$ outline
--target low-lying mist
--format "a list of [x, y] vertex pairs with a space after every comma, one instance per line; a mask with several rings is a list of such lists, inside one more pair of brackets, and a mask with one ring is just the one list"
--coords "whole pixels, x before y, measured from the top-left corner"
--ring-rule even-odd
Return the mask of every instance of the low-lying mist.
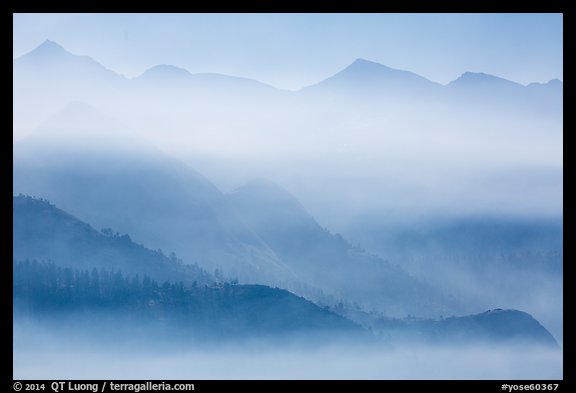
[[474, 346], [463, 347], [443, 346], [413, 346], [394, 347], [362, 343], [336, 342], [320, 345], [304, 339], [284, 345], [255, 341], [241, 341], [234, 344], [200, 344], [184, 346], [170, 345], [170, 339], [164, 337], [159, 345], [152, 340], [118, 343], [93, 336], [77, 341], [78, 332], [54, 331], [16, 325], [14, 339], [14, 379], [83, 379], [182, 379], [191, 380], [214, 379], [503, 379], [530, 379], [563, 379], [562, 351], [538, 347]]
[[[90, 379], [562, 379], [562, 350], [525, 344], [510, 346], [509, 337], [563, 343], [563, 94], [561, 81], [523, 86], [482, 73], [467, 73], [445, 86], [361, 58], [330, 78], [297, 92], [282, 91], [256, 81], [215, 74], [192, 74], [172, 66], [155, 66], [137, 78], [127, 79], [89, 58], [73, 54], [50, 40], [14, 62], [13, 193], [14, 306], [14, 378]], [[309, 327], [359, 333], [368, 340], [312, 336]], [[228, 335], [226, 342], [195, 337], [194, 330]], [[262, 336], [296, 331], [304, 336], [280, 340]], [[35, 318], [54, 318], [53, 312], [70, 312], [67, 318], [39, 324]], [[97, 328], [100, 315], [111, 325], [100, 332]], [[473, 336], [487, 338], [490, 344], [465, 340]]]

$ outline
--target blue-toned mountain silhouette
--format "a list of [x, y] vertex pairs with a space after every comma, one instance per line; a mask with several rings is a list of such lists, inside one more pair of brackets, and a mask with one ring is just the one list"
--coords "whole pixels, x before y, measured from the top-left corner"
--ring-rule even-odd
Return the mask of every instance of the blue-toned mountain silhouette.
[[99, 232], [88, 225], [44, 200], [22, 195], [13, 198], [14, 301], [16, 317], [49, 319], [55, 314], [64, 318], [75, 315], [77, 320], [93, 318], [96, 326], [103, 317], [105, 323], [146, 322], [156, 324], [168, 318], [173, 324], [169, 329], [185, 328], [192, 333], [204, 336], [237, 338], [248, 336], [312, 332], [325, 333], [336, 332], [361, 333], [361, 329], [351, 322], [285, 290], [258, 285], [242, 285], [214, 282], [215, 278], [197, 266], [187, 264], [173, 256], [169, 257], [132, 242], [129, 235], [114, 234], [110, 229]]

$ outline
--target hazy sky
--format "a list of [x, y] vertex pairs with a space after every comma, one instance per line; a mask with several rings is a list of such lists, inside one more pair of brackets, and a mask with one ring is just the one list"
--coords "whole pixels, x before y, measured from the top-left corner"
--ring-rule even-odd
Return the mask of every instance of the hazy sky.
[[281, 88], [296, 89], [315, 83], [337, 72], [359, 57], [417, 73], [436, 82], [447, 83], [466, 71], [485, 72], [525, 84], [532, 82], [545, 82], [554, 78], [563, 79], [563, 14], [13, 14], [13, 56], [17, 57], [33, 49], [47, 39], [58, 42], [73, 53], [91, 56], [107, 67], [132, 78], [157, 64], [171, 64], [185, 68], [192, 72], [215, 72], [257, 79]]

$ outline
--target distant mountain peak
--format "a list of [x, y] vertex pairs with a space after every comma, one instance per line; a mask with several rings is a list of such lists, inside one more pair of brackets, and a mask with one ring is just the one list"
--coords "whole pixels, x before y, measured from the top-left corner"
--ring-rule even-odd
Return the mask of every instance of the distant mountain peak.
[[107, 68], [89, 56], [73, 54], [56, 42], [50, 40], [46, 40], [33, 50], [14, 60], [15, 70], [15, 74], [20, 74], [28, 80], [36, 78], [53, 83], [59, 83], [61, 78], [66, 78], [74, 80], [73, 84], [77, 87], [89, 83], [93, 83], [93, 77], [100, 78], [95, 84], [123, 81], [124, 77]]
[[463, 73], [460, 77], [455, 80], [458, 81], [476, 81], [497, 80], [502, 80], [502, 78], [497, 77], [493, 75], [481, 72], [470, 72], [468, 71]]
[[353, 63], [353, 64], [356, 63], [360, 63], [358, 64], [365, 63], [375, 63], [375, 62], [362, 58], [357, 58]]
[[415, 91], [424, 91], [438, 87], [439, 85], [413, 72], [392, 68], [382, 64], [362, 58], [358, 58], [342, 70], [334, 75], [315, 85], [306, 87], [305, 89], [332, 89], [343, 92], [349, 93], [353, 91], [363, 94], [382, 93], [401, 95], [408, 94]]
[[54, 41], [47, 39], [41, 44], [41, 45], [36, 48], [39, 49], [52, 49], [65, 50], [61, 45]]
[[515, 82], [493, 75], [481, 72], [464, 72], [461, 76], [447, 85], [449, 88], [464, 89], [470, 89], [486, 91], [493, 89], [505, 89], [500, 91], [515, 92], [519, 92], [526, 87], [525, 86]]
[[470, 83], [485, 83], [489, 82], [494, 83], [505, 83], [511, 85], [523, 86], [517, 83], [494, 75], [481, 72], [464, 72], [461, 76], [451, 83], [463, 83], [461, 82]]
[[193, 75], [188, 70], [172, 65], [164, 64], [160, 64], [152, 67], [147, 70], [137, 78], [156, 78], [160, 77], [165, 78], [187, 78]]
[[353, 61], [350, 66], [355, 66], [372, 65], [388, 68], [390, 68], [380, 63], [369, 60], [362, 58], [358, 58]]
[[466, 79], [480, 79], [484, 80], [488, 79], [493, 80], [497, 80], [510, 82], [512, 81], [494, 75], [482, 72], [465, 72], [461, 77], [461, 78]]
[[386, 71], [384, 70], [394, 71], [394, 69], [380, 63], [379, 63], [361, 58], [358, 58], [341, 72], [351, 71], [368, 72], [372, 71], [379, 72]]
[[[276, 231], [286, 231], [291, 232], [291, 228], [298, 231], [311, 231], [316, 234], [322, 229], [319, 225], [295, 196], [281, 186], [274, 182], [266, 179], [256, 179], [228, 194], [227, 198], [233, 205], [252, 229], [262, 237], [262, 233], [258, 232], [264, 222]], [[266, 234], [263, 238], [266, 240]]]
[[528, 88], [536, 88], [540, 89], [545, 88], [551, 88], [549, 87], [555, 88], [559, 87], [561, 88], [563, 84], [558, 78], [554, 78], [544, 83], [538, 82], [534, 82], [527, 85]]
[[472, 78], [477, 78], [488, 77], [492, 77], [492, 75], [481, 72], [473, 72], [467, 71], [462, 74], [460, 78], [465, 78], [463, 79]]
[[74, 56], [63, 47], [59, 44], [54, 41], [49, 40], [45, 40], [44, 42], [34, 49], [21, 57], [22, 58], [27, 57], [31, 57], [39, 59], [44, 58], [48, 58], [66, 56]]

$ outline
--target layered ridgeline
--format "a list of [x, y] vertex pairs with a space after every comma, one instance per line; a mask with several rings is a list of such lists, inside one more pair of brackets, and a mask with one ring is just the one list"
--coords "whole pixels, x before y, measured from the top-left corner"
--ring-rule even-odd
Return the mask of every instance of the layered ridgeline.
[[20, 195], [13, 198], [13, 258], [18, 261], [31, 260], [56, 262], [58, 266], [88, 270], [104, 268], [111, 270], [118, 270], [131, 275], [146, 275], [158, 281], [181, 281], [187, 284], [196, 283], [200, 285], [211, 284], [215, 279], [196, 264], [185, 264], [173, 253], [168, 257], [160, 251], [153, 251], [133, 242], [128, 234], [114, 233], [109, 227], [98, 231], [88, 224], [62, 210], [57, 208], [48, 201]]
[[477, 110], [491, 110], [498, 109], [498, 113], [505, 111], [525, 111], [530, 109], [541, 114], [553, 115], [562, 114], [562, 82], [556, 79], [543, 83], [533, 83], [526, 86], [492, 75], [478, 72], [466, 72], [445, 86], [434, 82], [412, 72], [390, 68], [384, 65], [364, 59], [357, 59], [342, 71], [316, 84], [304, 88], [300, 92], [305, 96], [314, 96], [318, 97], [329, 96], [333, 98], [386, 102], [390, 104], [395, 100], [420, 102], [428, 104], [442, 102], [460, 109], [467, 107]]
[[[120, 136], [122, 126], [84, 103], [74, 103], [48, 121], [32, 135], [14, 144], [13, 192], [45, 198], [97, 228], [112, 228], [121, 233], [129, 233], [134, 240], [156, 250], [172, 251], [189, 263], [195, 263], [211, 273], [217, 270], [229, 279], [237, 279], [243, 283], [259, 283], [286, 288], [306, 297], [331, 305], [342, 301], [368, 309], [375, 309], [395, 317], [402, 317], [408, 314], [426, 317], [467, 313], [493, 306], [508, 304], [503, 299], [467, 289], [476, 287], [469, 284], [464, 290], [433, 274], [442, 267], [428, 271], [413, 269], [414, 273], [408, 274], [406, 268], [416, 266], [395, 254], [401, 242], [383, 243], [378, 230], [388, 222], [386, 216], [364, 221], [371, 226], [371, 238], [365, 237], [362, 242], [385, 257], [389, 248], [393, 264], [352, 245], [346, 239], [323, 228], [295, 197], [281, 187], [268, 181], [252, 182], [228, 194], [223, 193], [206, 178], [188, 166], [147, 145], [145, 141]], [[518, 266], [496, 265], [495, 276], [528, 266], [523, 261]], [[447, 236], [447, 244], [452, 243], [459, 231]], [[554, 262], [561, 275], [561, 257]], [[449, 248], [461, 247], [464, 241], [460, 240]], [[480, 239], [476, 230], [469, 238]], [[528, 304], [513, 304], [524, 310]], [[379, 241], [381, 247], [373, 247], [374, 241]], [[492, 233], [495, 227], [489, 226], [486, 231]], [[470, 256], [471, 249], [463, 252]], [[464, 260], [460, 255], [457, 264]]]
[[[140, 76], [130, 79], [107, 68], [89, 56], [82, 56], [70, 53], [56, 42], [47, 40], [34, 50], [14, 60], [13, 65], [15, 128], [19, 131], [31, 131], [51, 115], [64, 107], [72, 101], [82, 101], [104, 108], [108, 112], [130, 123], [136, 119], [142, 124], [156, 124], [157, 118], [163, 118], [157, 124], [170, 124], [170, 116], [183, 112], [197, 116], [205, 114], [207, 102], [222, 107], [224, 99], [229, 114], [235, 112], [234, 105], [247, 97], [269, 101], [278, 95], [283, 96], [282, 91], [255, 80], [212, 73], [192, 74], [181, 68], [171, 65], [157, 65], [147, 70]], [[245, 105], [240, 110], [246, 110], [250, 105]]]
[[[342, 122], [341, 114], [360, 125], [371, 119], [378, 118], [382, 127], [398, 116], [402, 119], [411, 113], [418, 113], [430, 122], [435, 111], [448, 118], [461, 113], [479, 113], [484, 119], [487, 113], [494, 115], [542, 116], [560, 118], [562, 114], [563, 84], [558, 80], [524, 86], [492, 75], [468, 72], [446, 85], [438, 84], [411, 72], [395, 69], [364, 59], [358, 59], [333, 76], [295, 92], [281, 90], [252, 79], [209, 73], [193, 74], [175, 65], [156, 65], [134, 78], [127, 78], [108, 69], [90, 57], [72, 54], [55, 42], [46, 41], [36, 49], [13, 61], [14, 96], [14, 122], [17, 133], [28, 133], [51, 115], [72, 101], [76, 100], [90, 103], [127, 122], [138, 125], [139, 132], [153, 132], [155, 127], [163, 127], [168, 134], [194, 131], [198, 137], [190, 147], [221, 148], [223, 140], [243, 142], [228, 126], [250, 125], [243, 132], [253, 133], [269, 145], [279, 138], [283, 145], [290, 145], [290, 135], [295, 132], [318, 132], [318, 126], [332, 116], [335, 120], [331, 127]], [[267, 132], [277, 127], [280, 123], [292, 126], [289, 134], [273, 132], [273, 139]], [[220, 138], [213, 138], [217, 129]]]
[[[158, 65], [131, 79], [117, 74], [88, 57], [72, 54], [54, 42], [47, 41], [38, 48], [14, 61], [14, 137], [19, 140], [74, 101], [84, 102], [121, 121], [116, 137], [128, 135], [174, 153], [226, 189], [233, 189], [252, 174], [275, 179], [298, 195], [328, 226], [322, 206], [329, 212], [344, 204], [349, 208], [340, 210], [341, 221], [352, 221], [361, 214], [373, 215], [376, 208], [416, 214], [428, 213], [429, 208], [473, 212], [502, 209], [515, 214], [544, 210], [557, 214], [561, 196], [562, 161], [558, 146], [562, 145], [563, 83], [557, 80], [524, 86], [492, 75], [468, 72], [446, 85], [435, 83], [413, 73], [388, 67], [368, 60], [358, 59], [335, 75], [297, 92], [286, 92], [249, 79], [210, 74], [193, 74], [176, 66]], [[306, 189], [305, 184], [319, 184], [330, 196], [330, 201], [319, 201], [317, 189]]]
[[420, 217], [410, 222], [398, 222], [386, 215], [373, 214], [369, 217], [365, 217], [356, 224], [347, 228], [344, 236], [357, 242], [372, 252], [384, 255], [399, 264], [412, 275], [432, 285], [441, 286], [446, 291], [457, 295], [462, 302], [468, 305], [467, 313], [499, 306], [529, 311], [540, 321], [560, 340], [562, 339], [563, 281], [563, 217], [496, 215], [467, 215], [463, 216], [437, 215], [430, 217]]
[[182, 163], [167, 156], [143, 141], [118, 135], [122, 125], [102, 115], [87, 104], [73, 103], [62, 112], [50, 119], [32, 135], [14, 144], [14, 192], [45, 198], [74, 215], [100, 228], [112, 228], [123, 233], [129, 233], [135, 240], [155, 249], [173, 251], [187, 261], [201, 263], [202, 267], [213, 273], [216, 269], [225, 270], [228, 276], [248, 282], [268, 282], [290, 276], [291, 272], [262, 240], [229, 215], [224, 214], [220, 207], [224, 195], [206, 178]]
[[343, 300], [369, 308], [376, 308], [396, 317], [410, 314], [432, 316], [464, 311], [457, 301], [409, 275], [402, 269], [351, 245], [345, 239], [322, 228], [295, 198], [282, 188], [267, 181], [253, 182], [227, 195], [223, 194], [205, 178], [186, 166], [136, 142], [112, 149], [103, 146], [104, 134], [92, 144], [73, 136], [69, 136], [70, 146], [53, 145], [45, 140], [51, 135], [52, 128], [14, 144], [14, 192], [45, 198], [74, 215], [100, 228], [112, 228], [121, 233], [129, 233], [134, 240], [149, 247], [175, 253], [184, 260], [198, 265], [210, 272], [218, 271], [230, 279], [237, 279], [244, 283], [262, 283], [287, 288], [314, 299], [334, 304]]
[[[412, 73], [359, 59], [332, 77], [297, 92], [282, 91], [253, 80], [213, 74], [192, 74], [175, 66], [159, 65], [130, 80], [86, 56], [76, 56], [50, 40], [35, 50], [14, 61], [14, 192], [45, 198], [72, 215], [98, 228], [114, 228], [100, 234], [118, 242], [115, 230], [152, 249], [175, 253], [186, 263], [240, 282], [275, 285], [331, 306], [343, 302], [345, 308], [375, 309], [388, 317], [462, 315], [497, 306], [529, 310], [561, 339], [562, 223], [562, 81], [524, 86], [483, 73], [466, 73], [448, 85], [440, 85]], [[227, 195], [219, 190], [231, 190], [257, 176], [273, 179], [297, 196], [299, 200], [279, 186], [262, 182], [250, 183]], [[461, 223], [463, 218], [498, 217], [482, 223]], [[349, 243], [359, 244], [381, 257], [373, 256]], [[344, 236], [335, 235], [322, 226], [337, 230]]]
[[218, 271], [229, 279], [237, 279], [243, 283], [257, 283], [283, 287], [324, 303], [335, 304], [343, 300], [369, 308], [376, 308], [396, 317], [411, 314], [430, 316], [466, 311], [453, 298], [410, 276], [400, 268], [350, 245], [346, 240], [322, 228], [294, 197], [280, 187], [268, 182], [251, 183], [228, 195], [221, 192], [206, 178], [186, 165], [149, 146], [145, 141], [121, 136], [122, 124], [101, 114], [89, 105], [76, 102], [46, 122], [33, 134], [14, 144], [13, 192], [46, 198], [66, 211], [99, 228], [112, 228], [121, 233], [129, 233], [134, 240], [149, 247], [175, 253], [185, 261], [195, 263], [210, 272]]
[[439, 291], [412, 277], [398, 265], [394, 265], [351, 244], [339, 234], [333, 234], [317, 222], [294, 196], [278, 185], [268, 180], [259, 179], [237, 189], [226, 196], [227, 204], [281, 259], [302, 280], [316, 287], [326, 289], [338, 295], [338, 298], [356, 302], [370, 309], [374, 308], [391, 315], [438, 315], [448, 310], [458, 310], [458, 303]]
[[[341, 304], [332, 311], [282, 289], [258, 285], [241, 285], [236, 282], [224, 282], [195, 265], [188, 265], [174, 256], [168, 257], [132, 242], [128, 235], [119, 236], [108, 229], [100, 232], [45, 200], [20, 195], [13, 198], [13, 260], [14, 315], [16, 323], [34, 321], [58, 328], [64, 321], [66, 326], [81, 329], [77, 334], [90, 334], [93, 330], [119, 337], [139, 335], [143, 338], [170, 335], [170, 342], [194, 342], [198, 339], [225, 339], [297, 337], [319, 342], [324, 339], [373, 340], [382, 344], [402, 345], [409, 344], [526, 344], [556, 347], [556, 342], [549, 332], [528, 314], [514, 310], [496, 310], [477, 315], [434, 320], [412, 318], [393, 319], [343, 308]], [[342, 315], [355, 319], [375, 334], [370, 333]]]
[[235, 282], [223, 283], [196, 265], [185, 264], [174, 256], [168, 257], [132, 242], [128, 235], [119, 236], [106, 229], [102, 233], [46, 201], [22, 195], [13, 198], [14, 314], [16, 322], [31, 320], [52, 323], [70, 318], [66, 325], [88, 322], [87, 326], [131, 330], [135, 325], [143, 329], [166, 329], [186, 338], [210, 337], [221, 338], [265, 337], [300, 333], [329, 335], [333, 333], [346, 334], [353, 338], [362, 335], [362, 329], [347, 319], [314, 304], [285, 290], [258, 285], [239, 285]]

